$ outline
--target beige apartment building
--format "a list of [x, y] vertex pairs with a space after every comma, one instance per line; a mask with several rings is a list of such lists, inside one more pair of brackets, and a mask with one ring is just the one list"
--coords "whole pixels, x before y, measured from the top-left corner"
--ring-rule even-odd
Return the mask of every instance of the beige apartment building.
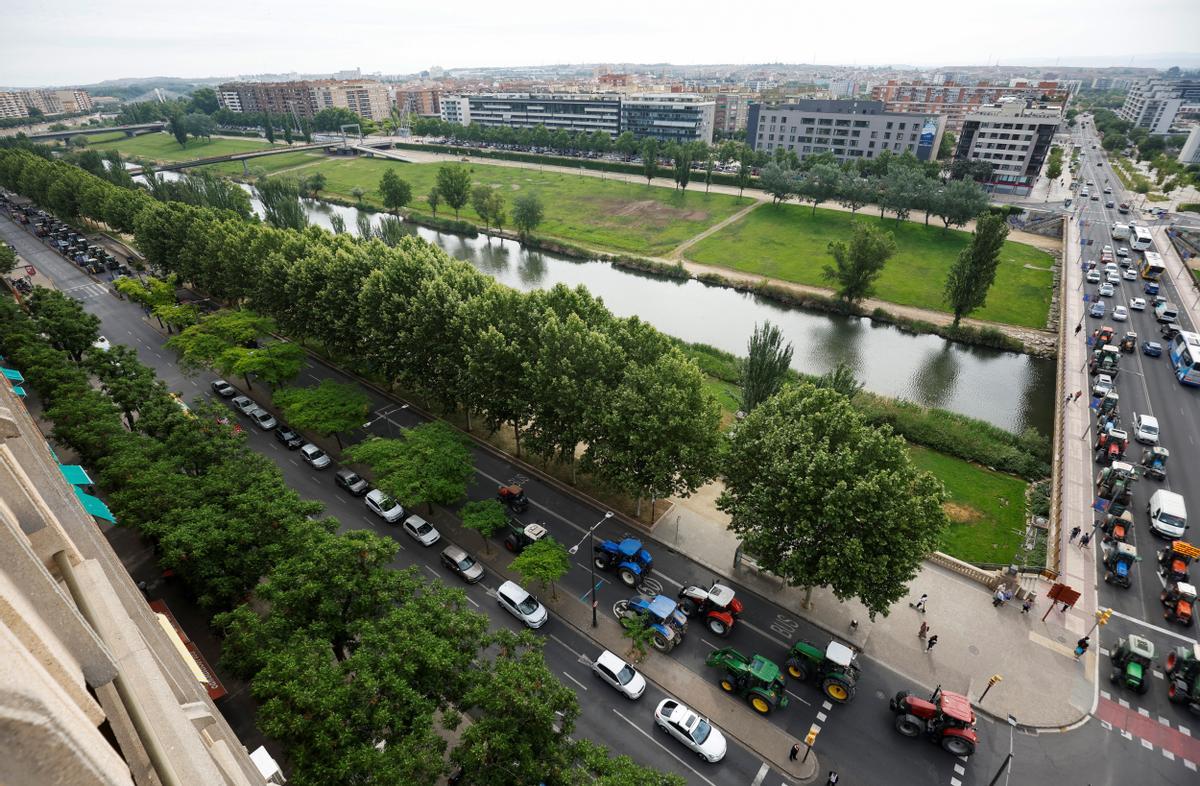
[[81, 466], [61, 465], [19, 396], [20, 375], [6, 368], [3, 374], [15, 382], [0, 380], [0, 689], [0, 780], [6, 786], [118, 786], [252, 786], [268, 782], [256, 762], [266, 751], [248, 753], [209, 697], [215, 682], [192, 655], [165, 607], [152, 608], [108, 543], [93, 516], [111, 515], [101, 501], [88, 493], [91, 481]]
[[440, 117], [441, 109], [442, 90], [436, 88], [424, 89], [410, 89], [400, 88], [395, 91], [394, 98], [395, 104], [401, 111], [429, 117]]
[[955, 152], [955, 159], [991, 163], [994, 172], [987, 186], [994, 192], [1028, 195], [1035, 184], [1052, 145], [1053, 138], [1063, 117], [1063, 107], [1011, 99], [979, 109], [965, 118]]
[[749, 114], [749, 106], [752, 96], [747, 94], [720, 92], [715, 94], [714, 131], [725, 136], [733, 135], [746, 131]]
[[996, 84], [982, 82], [970, 86], [951, 82], [934, 84], [917, 81], [905, 82], [890, 80], [884, 84], [873, 86], [871, 93], [871, 99], [883, 102], [885, 112], [895, 112], [942, 115], [946, 117], [946, 130], [958, 133], [962, 129], [965, 118], [970, 113], [1008, 97], [1063, 104], [1069, 97], [1068, 85], [1055, 81], [1031, 81], [1017, 80], [1010, 84]]
[[221, 106], [231, 111], [248, 113], [267, 112], [273, 114], [290, 115], [296, 118], [312, 119], [318, 111], [328, 108], [347, 108], [363, 117], [378, 121], [386, 118], [390, 115], [391, 101], [388, 90], [382, 83], [372, 80], [328, 80], [310, 81], [300, 80], [285, 82], [235, 82], [221, 84], [216, 90]]
[[36, 109], [48, 116], [69, 113], [90, 112], [93, 108], [92, 100], [86, 91], [75, 89], [61, 90], [32, 90], [0, 92], [0, 118], [28, 117], [30, 109]]

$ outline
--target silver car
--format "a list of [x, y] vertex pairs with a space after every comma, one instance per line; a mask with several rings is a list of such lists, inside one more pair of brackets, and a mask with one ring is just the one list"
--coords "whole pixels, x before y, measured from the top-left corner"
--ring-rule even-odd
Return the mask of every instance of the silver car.
[[303, 460], [310, 465], [313, 469], [320, 470], [329, 466], [332, 462], [329, 456], [320, 448], [312, 443], [308, 443], [301, 447], [299, 452]]
[[469, 583], [478, 583], [484, 576], [484, 567], [463, 549], [456, 545], [451, 544], [445, 547], [441, 553], [440, 560], [444, 566]]
[[593, 673], [629, 699], [636, 700], [644, 693], [647, 684], [645, 678], [635, 669], [621, 658], [608, 650], [604, 650], [597, 657], [596, 661], [592, 665]]
[[268, 431], [274, 428], [278, 424], [275, 418], [268, 412], [260, 407], [257, 407], [246, 414], [261, 430]]
[[246, 396], [239, 395], [231, 399], [231, 403], [242, 415], [249, 415], [254, 409], [260, 409], [256, 402]]
[[534, 629], [544, 626], [548, 620], [548, 612], [536, 597], [529, 593], [514, 582], [506, 581], [497, 589], [497, 598], [499, 605], [527, 626]]

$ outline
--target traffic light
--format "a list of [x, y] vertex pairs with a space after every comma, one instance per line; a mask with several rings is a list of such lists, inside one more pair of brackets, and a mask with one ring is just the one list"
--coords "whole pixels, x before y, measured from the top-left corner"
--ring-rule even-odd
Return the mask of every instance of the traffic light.
[[1112, 608], [1098, 609], [1096, 613], [1097, 624], [1101, 626], [1106, 625], [1113, 614]]

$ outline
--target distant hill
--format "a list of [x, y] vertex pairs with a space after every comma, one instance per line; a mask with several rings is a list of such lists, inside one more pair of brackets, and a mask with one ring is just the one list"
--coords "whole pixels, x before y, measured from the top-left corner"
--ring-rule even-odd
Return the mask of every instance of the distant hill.
[[216, 85], [226, 80], [219, 78], [203, 78], [145, 77], [107, 80], [93, 84], [80, 86], [91, 94], [113, 96], [128, 102], [136, 101], [155, 100], [155, 90], [161, 90], [168, 99], [191, 94], [195, 90], [201, 87]]

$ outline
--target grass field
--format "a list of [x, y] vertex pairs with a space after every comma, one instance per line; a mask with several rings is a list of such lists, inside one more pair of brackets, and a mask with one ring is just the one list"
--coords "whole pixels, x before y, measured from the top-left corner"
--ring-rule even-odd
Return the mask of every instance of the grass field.
[[[253, 159], [245, 162], [251, 173], [261, 172], [265, 174], [272, 175], [282, 170], [303, 166], [305, 170], [297, 173], [297, 177], [327, 160], [324, 154], [305, 151], [299, 151], [290, 153], [283, 153]], [[213, 164], [202, 167], [228, 176], [241, 176], [243, 172], [242, 161], [232, 161], [218, 164]]]
[[[662, 254], [738, 210], [744, 203], [731, 196], [693, 190], [684, 193], [632, 183], [512, 167], [472, 164], [462, 164], [470, 169], [474, 182], [494, 186], [505, 196], [510, 217], [512, 202], [523, 191], [540, 195], [546, 215], [536, 234], [606, 249], [650, 255]], [[440, 164], [407, 164], [376, 159], [328, 159], [316, 166], [305, 167], [298, 175], [320, 171], [327, 176], [326, 194], [353, 201], [352, 190], [355, 186], [365, 189], [364, 203], [381, 208], [378, 184], [383, 172], [390, 167], [412, 186], [414, 201], [408, 208], [420, 213], [430, 213], [425, 196], [434, 185]], [[281, 158], [290, 159], [289, 167], [306, 161], [289, 155], [251, 161], [251, 168]], [[461, 210], [461, 218], [483, 225], [482, 221], [469, 205]], [[454, 213], [443, 204], [439, 208], [439, 216], [452, 217]]]
[[918, 468], [929, 471], [941, 480], [948, 492], [946, 507], [951, 523], [943, 538], [941, 550], [959, 559], [971, 562], [1009, 564], [1022, 542], [1025, 525], [1025, 482], [1018, 478], [988, 470], [959, 459], [918, 446], [910, 445], [910, 455]]
[[185, 147], [180, 147], [172, 135], [164, 133], [152, 133], [130, 138], [113, 139], [92, 144], [95, 149], [102, 150], [117, 149], [125, 157], [137, 157], [164, 162], [178, 162], [236, 153], [260, 150], [271, 146], [266, 141], [247, 139], [189, 139]]
[[[827, 250], [829, 242], [846, 238], [854, 220], [879, 223], [881, 219], [868, 208], [854, 216], [842, 211], [818, 209], [813, 217], [811, 207], [794, 205], [765, 205], [688, 249], [687, 256], [695, 261], [809, 285], [830, 286], [821, 274], [824, 266], [832, 261]], [[942, 294], [947, 271], [971, 236], [960, 231], [943, 232], [942, 227], [911, 222], [896, 222], [889, 217], [881, 223], [895, 237], [898, 249], [876, 282], [875, 298], [897, 303], [946, 312]], [[1010, 241], [1005, 244], [996, 278], [986, 306], [971, 316], [976, 318], [1036, 328], [1045, 328], [1053, 280], [1051, 255], [1038, 249]]]

